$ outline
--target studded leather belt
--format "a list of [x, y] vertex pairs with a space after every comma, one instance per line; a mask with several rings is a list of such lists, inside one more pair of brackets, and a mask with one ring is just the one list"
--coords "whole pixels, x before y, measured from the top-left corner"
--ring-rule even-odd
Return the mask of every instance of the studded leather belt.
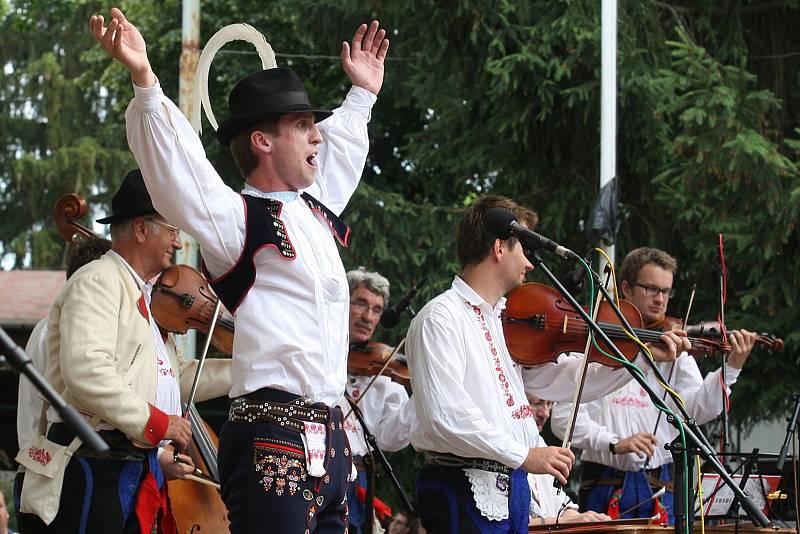
[[298, 432], [304, 432], [304, 423], [326, 423], [328, 418], [328, 410], [305, 406], [311, 402], [303, 396], [288, 403], [252, 400], [242, 397], [233, 400], [229, 412], [229, 420], [233, 422], [242, 423], [267, 422], [291, 429]]
[[494, 460], [475, 458], [464, 458], [450, 454], [433, 452], [426, 452], [425, 457], [426, 465], [446, 467], [477, 469], [509, 475], [514, 470], [508, 466]]

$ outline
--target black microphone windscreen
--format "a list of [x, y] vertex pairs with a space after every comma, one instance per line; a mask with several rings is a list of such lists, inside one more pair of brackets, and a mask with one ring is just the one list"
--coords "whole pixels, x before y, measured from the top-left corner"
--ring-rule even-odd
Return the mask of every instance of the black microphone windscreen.
[[505, 240], [511, 237], [511, 223], [517, 220], [511, 212], [505, 208], [490, 208], [486, 213], [484, 219], [485, 228], [489, 234], [497, 239]]
[[382, 314], [379, 321], [381, 325], [385, 328], [392, 328], [396, 326], [399, 322], [401, 313], [394, 309], [395, 308], [390, 307], [385, 310]]

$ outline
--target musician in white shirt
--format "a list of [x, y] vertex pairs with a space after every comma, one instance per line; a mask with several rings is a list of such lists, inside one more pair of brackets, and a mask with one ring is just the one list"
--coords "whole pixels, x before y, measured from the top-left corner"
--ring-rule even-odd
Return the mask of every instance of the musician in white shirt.
[[[626, 517], [649, 517], [659, 511], [649, 499], [655, 490], [663, 486], [668, 489], [658, 504], [663, 506], [667, 515], [672, 517], [671, 454], [662, 446], [678, 436], [678, 431], [662, 417], [654, 406], [645, 390], [637, 383], [631, 382], [606, 396], [580, 406], [571, 445], [583, 449], [582, 487], [580, 497], [581, 509], [615, 514], [644, 503]], [[711, 421], [722, 412], [724, 399], [729, 393], [754, 345], [756, 334], [743, 330], [731, 332], [730, 341], [733, 347], [724, 378], [725, 394], [722, 389], [721, 368], [703, 378], [693, 357], [683, 352], [674, 363], [656, 363], [663, 377], [668, 378], [670, 386], [683, 397], [688, 414], [700, 424]], [[625, 299], [637, 306], [647, 329], [661, 329], [670, 297], [674, 295], [673, 280], [678, 268], [677, 261], [665, 252], [654, 248], [642, 247], [633, 250], [625, 258], [620, 269], [620, 288]], [[560, 403], [554, 410], [551, 426], [556, 435], [563, 435], [572, 411], [571, 403]], [[642, 369], [651, 388], [663, 395], [664, 389], [657, 381], [653, 370], [648, 367]], [[625, 486], [612, 510], [610, 505], [613, 491]], [[667, 404], [677, 410], [669, 400]]]
[[[554, 478], [549, 474], [527, 474], [532, 496], [532, 505], [534, 501], [538, 506], [531, 506], [530, 525], [539, 525], [561, 523], [604, 521], [611, 519], [606, 514], [590, 511], [582, 513], [578, 512], [578, 507], [570, 498], [566, 491], [557, 491], [554, 485]], [[553, 403], [539, 398], [529, 393], [527, 397], [532, 409], [538, 430], [541, 433], [545, 423], [549, 419]], [[540, 434], [538, 446], [543, 447], [547, 444]]]
[[[526, 373], [524, 388], [520, 369], [513, 364], [506, 348], [500, 318], [506, 294], [520, 285], [532, 267], [516, 239], [494, 239], [484, 227], [484, 216], [491, 207], [509, 209], [522, 225], [532, 228], [538, 220], [536, 214], [503, 197], [489, 196], [477, 200], [460, 223], [456, 244], [462, 271], [454, 280], [451, 288], [428, 303], [411, 323], [407, 339], [407, 352], [418, 422], [412, 433], [412, 446], [426, 453], [426, 464], [417, 478], [417, 501], [422, 523], [428, 532], [474, 532], [491, 529], [495, 532], [527, 532], [531, 499], [526, 473], [548, 473], [564, 485], [575, 458], [569, 449], [558, 447], [538, 447], [538, 430], [525, 394], [526, 388], [535, 393], [538, 387], [552, 393], [554, 400], [571, 399], [581, 358], [561, 357], [557, 363], [540, 366]], [[595, 388], [605, 375], [609, 392], [629, 379], [624, 371], [598, 371]], [[674, 359], [678, 349], [689, 346], [685, 339], [672, 333], [663, 336], [667, 349], [661, 356]]]
[[[411, 428], [416, 418], [414, 405], [404, 387], [387, 376], [367, 376], [348, 373], [346, 392], [357, 405], [369, 430], [375, 437], [378, 445], [382, 450], [392, 452], [400, 450], [409, 445]], [[349, 332], [351, 355], [354, 351], [371, 351], [369, 345], [383, 312], [388, 304], [390, 295], [390, 282], [377, 272], [367, 271], [363, 266], [347, 272], [347, 278], [350, 291], [350, 309]], [[358, 470], [358, 478], [351, 483], [348, 493], [350, 532], [356, 534], [361, 533], [365, 521], [363, 504], [357, 499], [358, 485], [366, 490], [367, 479], [362, 458], [369, 450], [364, 431], [356, 416], [352, 413], [343, 421], [354, 462]]]
[[339, 217], [358, 184], [368, 149], [367, 122], [383, 81], [384, 63], [389, 43], [377, 21], [359, 26], [351, 43], [342, 43], [342, 65], [353, 85], [342, 107], [332, 112], [312, 107], [302, 82], [290, 69], [278, 68], [255, 72], [239, 81], [229, 95], [230, 116], [220, 124], [216, 138], [230, 150], [246, 184], [241, 194], [227, 187], [206, 157], [200, 138], [176, 106], [164, 96], [147, 58], [144, 38], [116, 7], [106, 28], [101, 17], [92, 17], [91, 30], [98, 42], [131, 72], [135, 96], [126, 113], [127, 137], [157, 208], [197, 239], [212, 286], [235, 318], [231, 398], [235, 396], [228, 421], [221, 433], [219, 459], [222, 493], [234, 533], [263, 531], [266, 526], [280, 532], [344, 532], [348, 507], [345, 498], [351, 463], [337, 403], [343, 396], [346, 378], [348, 288], [336, 241], [346, 244], [349, 231]]

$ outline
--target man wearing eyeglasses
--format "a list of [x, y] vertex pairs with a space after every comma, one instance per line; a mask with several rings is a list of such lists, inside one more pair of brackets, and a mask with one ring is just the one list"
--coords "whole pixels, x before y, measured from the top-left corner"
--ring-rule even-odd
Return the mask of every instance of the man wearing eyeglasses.
[[[606, 397], [581, 405], [575, 427], [572, 445], [582, 449], [583, 470], [581, 476], [580, 509], [608, 513], [613, 516], [641, 503], [640, 507], [622, 517], [650, 517], [663, 511], [672, 524], [671, 454], [662, 446], [677, 437], [677, 430], [661, 417], [657, 427], [658, 413], [644, 389], [635, 382], [631, 382]], [[709, 422], [720, 414], [727, 397], [754, 345], [756, 334], [743, 330], [731, 332], [730, 340], [733, 350], [728, 356], [723, 393], [720, 368], [703, 378], [694, 358], [683, 352], [674, 364], [657, 363], [661, 374], [669, 380], [669, 385], [683, 397], [688, 412], [700, 425]], [[678, 268], [677, 261], [667, 253], [656, 248], [642, 247], [630, 252], [624, 260], [619, 275], [623, 296], [640, 310], [645, 328], [660, 329], [665, 317], [669, 299], [674, 296], [673, 280]], [[571, 412], [570, 403], [561, 403], [554, 410], [550, 426], [557, 435], [563, 435]], [[646, 378], [656, 392], [663, 394], [664, 390], [658, 383], [651, 369], [643, 368]], [[658, 504], [647, 500], [662, 485], [668, 491]]]
[[[188, 394], [198, 362], [179, 359], [167, 337], [163, 336], [154, 320], [150, 304], [151, 280], [171, 265], [172, 254], [182, 246], [178, 228], [168, 223], [155, 209], [140, 170], [128, 172], [112, 201], [112, 215], [96, 221], [111, 226], [111, 250], [74, 272], [56, 298], [48, 319], [46, 379], [65, 400], [91, 421], [112, 450], [102, 458], [79, 446], [65, 470], [58, 514], [51, 525], [52, 531], [98, 533], [149, 532], [158, 518], [169, 517], [164, 479], [183, 478], [194, 469], [190, 457], [180, 453], [181, 464], [174, 461], [173, 446], [182, 452], [191, 438], [191, 423], [181, 417], [181, 391]], [[197, 401], [226, 395], [231, 388], [230, 362], [226, 360], [207, 361], [198, 386]], [[46, 435], [50, 441], [67, 447], [76, 436], [52, 408], [45, 414], [50, 425]], [[46, 510], [28, 509], [38, 503], [24, 501], [29, 482], [27, 475], [23, 484], [21, 509], [34, 512], [47, 522]]]
[[[346, 392], [359, 407], [369, 431], [375, 435], [379, 447], [386, 451], [397, 451], [409, 445], [411, 426], [415, 419], [415, 410], [404, 387], [385, 376], [378, 376], [370, 387], [373, 377], [348, 373]], [[349, 332], [351, 355], [370, 351], [369, 344], [389, 299], [389, 281], [379, 273], [367, 271], [363, 266], [346, 273], [350, 292], [350, 309]], [[348, 492], [349, 514], [349, 532], [357, 534], [363, 531], [366, 521], [363, 500], [358, 498], [359, 493], [363, 496], [367, 480], [362, 459], [369, 451], [363, 428], [353, 413], [344, 420], [344, 426], [358, 473], [357, 479], [351, 483]]]

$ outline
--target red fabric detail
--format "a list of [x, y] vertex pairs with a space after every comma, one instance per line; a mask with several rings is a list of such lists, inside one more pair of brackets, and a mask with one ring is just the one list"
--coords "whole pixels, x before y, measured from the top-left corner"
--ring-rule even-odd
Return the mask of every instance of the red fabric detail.
[[144, 432], [144, 437], [147, 442], [155, 446], [163, 439], [169, 424], [169, 415], [150, 404], [150, 416], [146, 424]]
[[607, 513], [612, 519], [618, 519], [620, 511], [619, 506], [619, 501], [622, 494], [622, 490], [618, 488], [612, 492], [611, 499], [610, 497]]
[[667, 509], [661, 505], [661, 501], [659, 497], [654, 500], [653, 516], [658, 516], [658, 519], [654, 522], [657, 524], [667, 525], [669, 521], [669, 517]]
[[137, 306], [139, 311], [145, 319], [149, 322], [149, 314], [147, 310], [147, 307], [144, 296], [143, 294], [137, 302]]
[[258, 441], [254, 441], [253, 444], [255, 446], [260, 446], [274, 448], [294, 453], [299, 455], [303, 455], [304, 451], [298, 448], [285, 446], [269, 442]]
[[166, 482], [162, 491], [159, 490], [155, 479], [149, 469], [139, 487], [136, 500], [135, 511], [141, 530], [141, 534], [151, 534], [153, 525], [158, 521], [157, 530], [158, 534], [179, 534], [170, 510]]
[[[391, 508], [377, 497], [375, 497], [373, 503], [373, 507], [375, 514], [379, 521], [382, 521], [386, 519], [391, 519], [393, 515]], [[360, 485], [356, 484], [356, 495], [359, 502], [365, 503], [366, 499], [366, 489]]]

